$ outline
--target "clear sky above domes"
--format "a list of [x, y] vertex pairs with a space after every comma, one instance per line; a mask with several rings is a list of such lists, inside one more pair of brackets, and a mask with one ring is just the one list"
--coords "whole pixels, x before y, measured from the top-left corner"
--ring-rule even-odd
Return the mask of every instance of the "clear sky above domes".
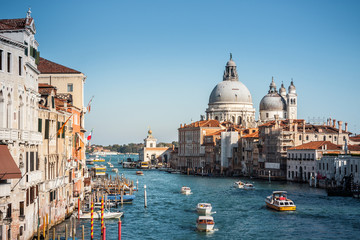
[[236, 63], [239, 81], [244, 83], [251, 93], [253, 104], [258, 113], [260, 100], [267, 94], [272, 75], [278, 87], [283, 82], [287, 90], [293, 77], [298, 97], [298, 117], [306, 120], [313, 119], [322, 121], [329, 117], [349, 123], [349, 130], [360, 133], [359, 91], [360, 87], [360, 13], [360, 1], [314, 0], [293, 1], [273, 0], [243, 1], [239, 0], [221, 1], [200, 0], [196, 1], [149, 1], [145, 0], [131, 1], [20, 1], [1, 1], [0, 18], [24, 18], [30, 6], [37, 30], [36, 37], [42, 57], [84, 73], [88, 76], [85, 85], [85, 104], [94, 95], [91, 113], [86, 115], [85, 126], [88, 130], [94, 128], [92, 142], [99, 144], [142, 142], [151, 126], [153, 136], [160, 142], [170, 142], [177, 139], [177, 130], [181, 123], [189, 123], [199, 119], [201, 114], [205, 114], [211, 91], [222, 79], [224, 68], [231, 52]]

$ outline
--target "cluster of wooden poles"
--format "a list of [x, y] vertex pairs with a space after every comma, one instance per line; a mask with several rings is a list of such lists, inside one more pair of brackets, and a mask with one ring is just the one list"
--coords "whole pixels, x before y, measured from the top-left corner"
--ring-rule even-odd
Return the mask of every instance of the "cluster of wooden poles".
[[[101, 240], [106, 240], [106, 227], [104, 221], [104, 195], [101, 199]], [[49, 225], [47, 224], [48, 216], [47, 214], [45, 218], [44, 216], [44, 222], [43, 231], [42, 235], [45, 240], [49, 240], [50, 238], [49, 229]], [[94, 221], [94, 202], [92, 198], [91, 203], [91, 223], [90, 234], [91, 240], [95, 239], [94, 238], [94, 229], [93, 225]], [[73, 236], [69, 238], [75, 240], [76, 231], [75, 230], [75, 224], [72, 220], [71, 223], [71, 236]], [[121, 240], [121, 220], [119, 217], [118, 226], [118, 240]], [[54, 240], [58, 239], [59, 240], [61, 236], [59, 235], [58, 234], [56, 239], [56, 231], [55, 227], [53, 227], [53, 231], [52, 238]], [[68, 240], [69, 236], [68, 226], [66, 223], [65, 228], [65, 239]], [[78, 201], [78, 220], [80, 217], [80, 198]], [[82, 240], [86, 239], [85, 238], [84, 225], [82, 225]], [[40, 232], [38, 227], [38, 230], [37, 239], [40, 240]]]

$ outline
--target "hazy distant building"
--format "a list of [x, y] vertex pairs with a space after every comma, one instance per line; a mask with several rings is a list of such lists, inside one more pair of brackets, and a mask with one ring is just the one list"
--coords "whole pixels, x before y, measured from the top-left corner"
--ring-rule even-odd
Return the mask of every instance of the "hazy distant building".
[[273, 78], [268, 92], [269, 93], [264, 96], [260, 102], [260, 106], [259, 107], [260, 111], [260, 115], [259, 122], [267, 122], [275, 119], [275, 116], [278, 116], [278, 119], [297, 119], [297, 96], [296, 89], [292, 80], [288, 90], [288, 94], [282, 83], [281, 87], [277, 93], [276, 85]]
[[253, 106], [252, 98], [249, 90], [243, 83], [239, 81], [235, 62], [232, 59], [232, 55], [230, 55], [230, 59], [227, 63], [225, 69], [222, 82], [218, 83], [212, 91], [210, 95], [208, 107], [206, 110], [206, 116], [207, 120], [218, 120], [219, 122], [228, 121], [238, 125], [242, 125], [246, 127], [250, 127], [255, 125], [255, 110]]
[[149, 129], [147, 138], [144, 139], [144, 148], [142, 152], [140, 152], [139, 160], [149, 162], [154, 165], [160, 162], [164, 164], [165, 164], [169, 163], [170, 159], [170, 155], [173, 150], [172, 148], [168, 147], [157, 147], [157, 139], [152, 136], [152, 131], [150, 130]]

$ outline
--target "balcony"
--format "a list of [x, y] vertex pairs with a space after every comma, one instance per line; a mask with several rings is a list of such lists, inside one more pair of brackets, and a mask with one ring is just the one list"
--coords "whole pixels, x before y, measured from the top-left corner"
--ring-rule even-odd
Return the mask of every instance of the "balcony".
[[6, 128], [0, 128], [0, 140], [11, 141], [11, 142], [14, 141], [18, 140], [23, 143], [26, 142], [33, 144], [41, 144], [42, 142], [42, 134], [38, 132], [26, 130], [22, 130]]
[[11, 190], [11, 184], [9, 183], [2, 183], [4, 184], [0, 184], [0, 197], [5, 197], [10, 196]]
[[34, 185], [40, 183], [43, 179], [43, 172], [41, 171], [31, 171], [33, 172], [29, 172], [27, 173], [28, 179], [27, 177], [28, 181], [28, 182], [30, 185]]
[[6, 128], [0, 128], [0, 140], [9, 141], [15, 141], [19, 139], [19, 131], [14, 129]]
[[54, 179], [48, 180], [47, 179], [46, 185], [46, 189], [44, 190], [49, 191], [50, 191], [55, 189], [61, 186], [63, 186], [67, 184], [68, 184], [69, 180], [68, 182], [68, 177], [66, 176], [62, 176], [64, 177], [59, 177]]

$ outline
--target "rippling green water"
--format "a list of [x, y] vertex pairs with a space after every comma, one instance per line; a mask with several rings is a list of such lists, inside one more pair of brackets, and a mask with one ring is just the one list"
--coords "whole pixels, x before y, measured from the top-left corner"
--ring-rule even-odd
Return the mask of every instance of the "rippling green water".
[[[310, 188], [305, 184], [299, 184], [259, 181], [248, 180], [254, 183], [256, 190], [248, 191], [233, 188], [233, 182], [237, 179], [225, 178], [212, 178], [174, 174], [154, 170], [144, 171], [144, 176], [135, 176], [135, 170], [127, 170], [119, 167], [119, 174], [124, 173], [127, 178], [134, 180], [139, 180], [139, 189], [133, 204], [119, 208], [125, 213], [122, 222], [122, 239], [262, 239], [360, 239], [360, 201], [352, 198], [334, 197], [327, 197], [326, 192], [321, 189]], [[197, 215], [195, 209], [198, 202], [210, 202], [213, 207], [216, 232], [210, 233], [201, 233], [196, 231], [196, 223]], [[265, 207], [265, 197], [271, 194], [273, 190], [286, 190], [290, 199], [294, 201], [297, 206], [297, 212], [276, 212]], [[117, 220], [105, 220], [107, 231], [107, 239], [117, 239]], [[90, 229], [90, 220], [82, 220], [77, 222], [78, 229], [78, 236], [80, 237], [80, 226], [84, 223], [86, 231], [86, 238], [89, 239]], [[188, 196], [180, 194], [180, 189], [183, 185], [191, 187], [193, 194]], [[100, 239], [100, 222], [95, 220], [95, 239]], [[148, 208], [144, 209], [144, 184], [147, 184]], [[112, 157], [112, 162], [117, 163], [116, 158]], [[62, 223], [58, 228], [64, 228]]]

